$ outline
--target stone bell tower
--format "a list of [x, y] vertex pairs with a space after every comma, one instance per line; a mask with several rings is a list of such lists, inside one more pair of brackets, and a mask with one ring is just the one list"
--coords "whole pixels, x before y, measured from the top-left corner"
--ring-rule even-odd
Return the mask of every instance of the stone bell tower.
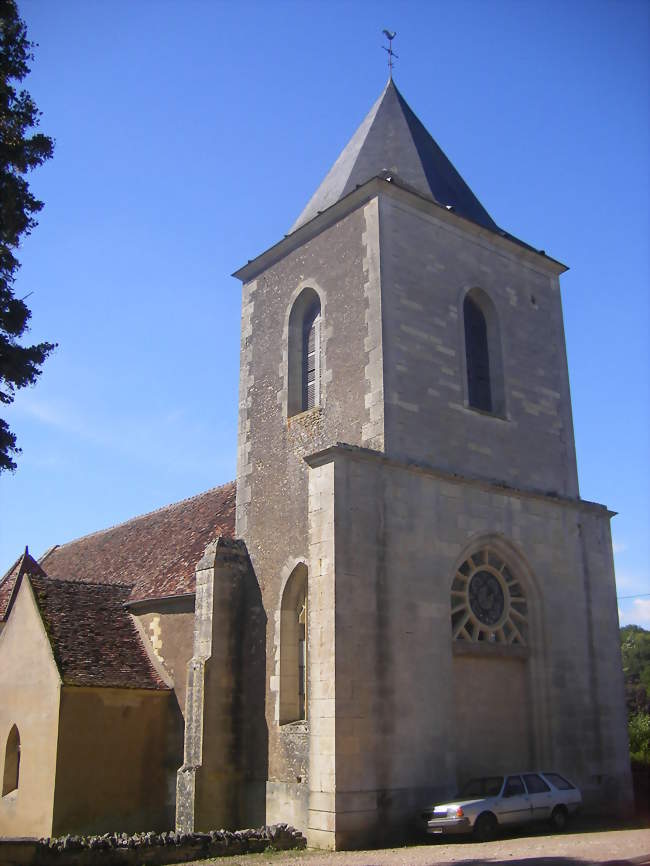
[[404, 832], [423, 802], [451, 792], [468, 774], [510, 772], [537, 766], [570, 774], [583, 788], [587, 803], [606, 798], [625, 804], [630, 790], [608, 509], [579, 498], [559, 283], [564, 265], [499, 229], [390, 81], [286, 237], [236, 272], [243, 285], [237, 493], [237, 535], [246, 542], [266, 612], [266, 721], [268, 729], [268, 774], [264, 781], [267, 821], [288, 821], [307, 831], [311, 845], [351, 848]]

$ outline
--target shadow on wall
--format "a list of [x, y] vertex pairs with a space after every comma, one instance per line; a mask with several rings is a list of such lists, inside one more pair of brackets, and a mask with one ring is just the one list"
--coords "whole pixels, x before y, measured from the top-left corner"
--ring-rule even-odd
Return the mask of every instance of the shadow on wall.
[[[166, 738], [167, 745], [164, 766], [165, 782], [166, 786], [165, 813], [166, 827], [173, 827], [175, 822], [176, 794], [176, 786], [177, 772], [183, 761], [185, 722], [175, 692], [170, 701], [169, 711], [167, 715]], [[153, 761], [157, 760], [156, 754], [151, 754], [148, 760]]]
[[632, 776], [636, 813], [638, 818], [648, 824], [650, 824], [650, 765], [632, 760], [631, 765]]
[[249, 558], [249, 565], [243, 582], [242, 603], [237, 631], [240, 636], [237, 654], [237, 678], [241, 684], [240, 693], [241, 699], [237, 702], [235, 713], [236, 748], [241, 761], [244, 781], [240, 811], [241, 826], [261, 827], [266, 821], [266, 781], [268, 777], [268, 731], [265, 712], [267, 618], [263, 605], [259, 584]]
[[102, 833], [114, 829], [124, 832], [138, 832], [144, 829], [165, 829], [173, 825], [173, 783], [183, 749], [183, 719], [174, 693], [146, 693], [125, 689], [80, 689], [72, 687], [62, 690], [60, 702], [60, 719], [52, 831], [55, 836], [67, 833], [85, 834]]

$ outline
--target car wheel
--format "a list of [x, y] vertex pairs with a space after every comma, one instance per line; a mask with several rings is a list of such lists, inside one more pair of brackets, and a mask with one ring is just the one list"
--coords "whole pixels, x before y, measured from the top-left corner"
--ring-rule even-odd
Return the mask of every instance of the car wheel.
[[561, 832], [566, 828], [568, 820], [568, 814], [566, 809], [561, 806], [557, 806], [553, 811], [550, 818], [550, 822], [553, 829], [557, 832]]
[[494, 815], [486, 812], [480, 815], [477, 819], [474, 825], [473, 832], [474, 836], [477, 841], [484, 842], [492, 840], [496, 834], [498, 823]]

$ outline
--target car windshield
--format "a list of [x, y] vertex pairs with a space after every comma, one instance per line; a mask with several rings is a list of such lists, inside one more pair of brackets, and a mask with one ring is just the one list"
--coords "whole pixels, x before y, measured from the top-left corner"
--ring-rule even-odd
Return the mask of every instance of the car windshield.
[[458, 796], [465, 798], [493, 797], [498, 795], [503, 785], [503, 777], [481, 777], [483, 778], [472, 779], [463, 786]]

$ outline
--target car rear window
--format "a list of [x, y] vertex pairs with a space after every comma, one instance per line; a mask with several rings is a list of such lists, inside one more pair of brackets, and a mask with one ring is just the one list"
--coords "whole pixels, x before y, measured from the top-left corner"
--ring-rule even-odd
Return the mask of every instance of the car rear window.
[[531, 794], [546, 792], [550, 791], [550, 789], [546, 782], [537, 774], [525, 774], [523, 776], [528, 792]]
[[560, 790], [573, 790], [576, 788], [570, 782], [560, 775], [556, 773], [552, 773], [544, 772], [544, 777], [556, 788]]
[[490, 797], [497, 796], [501, 789], [503, 782], [503, 777], [484, 777], [473, 779], [466, 783], [461, 790], [459, 796], [464, 798], [477, 797]]

